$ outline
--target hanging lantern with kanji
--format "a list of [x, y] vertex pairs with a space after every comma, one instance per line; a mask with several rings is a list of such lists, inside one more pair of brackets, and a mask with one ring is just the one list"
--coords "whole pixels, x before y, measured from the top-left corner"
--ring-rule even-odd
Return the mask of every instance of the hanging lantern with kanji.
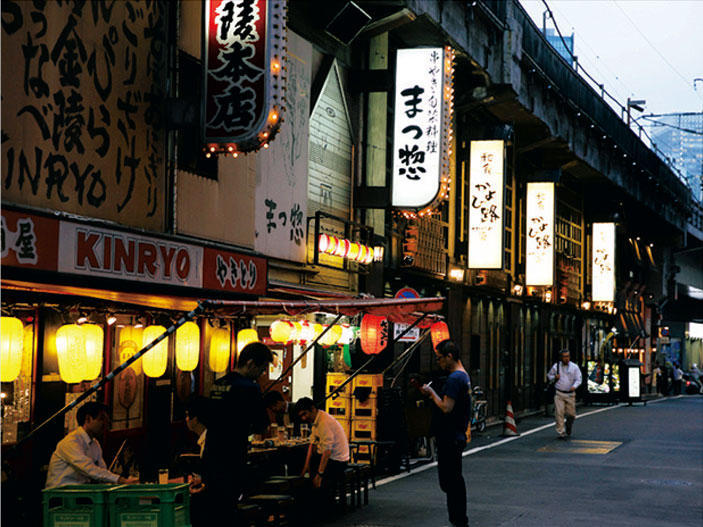
[[295, 329], [293, 323], [288, 320], [276, 320], [271, 325], [269, 329], [270, 335], [274, 342], [285, 343], [291, 342], [293, 333]]
[[2, 382], [13, 382], [18, 376], [21, 370], [22, 363], [23, 341], [23, 323], [17, 318], [16, 317], [0, 317], [0, 375]]
[[237, 351], [238, 355], [248, 344], [255, 342], [259, 342], [258, 334], [255, 329], [247, 328], [248, 329], [243, 329], [238, 332], [236, 346], [237, 344]]
[[450, 338], [449, 329], [446, 323], [442, 321], [438, 321], [433, 324], [430, 329], [431, 333], [431, 337], [433, 348], [436, 352], [437, 347], [439, 343]]
[[366, 314], [362, 319], [359, 333], [362, 350], [365, 354], [372, 355], [379, 354], [386, 348], [388, 341], [388, 322], [386, 317]]
[[211, 370], [216, 373], [220, 373], [226, 371], [228, 365], [230, 360], [230, 334], [228, 330], [224, 328], [215, 328], [212, 333], [210, 338], [209, 359], [209, 366]]
[[66, 383], [79, 383], [84, 380], [86, 357], [86, 353], [85, 334], [80, 326], [76, 324], [67, 324], [62, 326], [57, 330], [56, 337], [56, 345], [60, 378]]
[[[127, 327], [120, 328], [118, 351], [120, 363], [123, 363], [138, 352], [143, 347], [143, 328], [139, 328], [132, 326], [125, 326]], [[141, 358], [131, 364], [130, 367], [136, 375], [140, 375], [142, 371], [142, 358]]]
[[176, 332], [176, 341], [175, 345], [176, 363], [177, 367], [182, 371], [193, 371], [197, 366], [199, 358], [200, 346], [200, 329], [195, 322], [189, 321], [183, 324]]
[[[142, 358], [142, 366], [145, 374], [150, 377], [161, 377], [166, 371], [168, 360], [168, 336], [157, 345], [146, 353]], [[143, 330], [143, 346], [146, 346], [167, 331], [163, 326], [149, 326]]]
[[97, 378], [101, 373], [103, 364], [104, 334], [102, 326], [94, 324], [84, 324], [79, 326], [84, 334], [85, 344], [85, 361], [83, 379], [81, 380], [91, 381]]

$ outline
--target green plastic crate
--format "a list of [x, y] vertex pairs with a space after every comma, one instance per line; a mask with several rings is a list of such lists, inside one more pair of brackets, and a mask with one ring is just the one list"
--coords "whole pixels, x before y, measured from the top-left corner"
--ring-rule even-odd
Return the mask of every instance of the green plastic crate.
[[190, 497], [188, 484], [144, 484], [142, 485], [125, 485], [108, 492], [110, 527], [190, 527]]
[[106, 484], [87, 484], [83, 485], [71, 485], [42, 490], [43, 502], [43, 527], [108, 527], [107, 492], [112, 489], [118, 488], [120, 485]]

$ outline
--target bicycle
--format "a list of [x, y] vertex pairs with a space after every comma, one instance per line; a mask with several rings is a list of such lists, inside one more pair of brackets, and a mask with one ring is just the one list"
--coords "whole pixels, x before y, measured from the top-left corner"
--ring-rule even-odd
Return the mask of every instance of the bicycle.
[[486, 417], [487, 400], [485, 400], [485, 394], [479, 385], [472, 388], [472, 410], [471, 425], [475, 425], [478, 432], [484, 432], [486, 429]]

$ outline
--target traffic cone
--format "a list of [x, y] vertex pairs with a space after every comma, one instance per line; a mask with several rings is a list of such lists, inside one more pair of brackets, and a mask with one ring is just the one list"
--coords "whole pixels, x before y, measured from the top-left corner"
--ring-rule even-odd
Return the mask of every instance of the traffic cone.
[[511, 401], [507, 401], [506, 414], [504, 424], [503, 436], [518, 436], [519, 434], [517, 430], [516, 424], [512, 407]]

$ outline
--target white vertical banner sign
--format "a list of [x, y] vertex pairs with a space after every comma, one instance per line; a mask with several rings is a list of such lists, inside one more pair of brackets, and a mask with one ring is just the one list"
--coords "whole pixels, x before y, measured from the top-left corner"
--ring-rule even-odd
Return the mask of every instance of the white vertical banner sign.
[[440, 189], [442, 143], [443, 85], [444, 52], [443, 48], [419, 48], [415, 49], [399, 49], [397, 53], [395, 87], [395, 112], [393, 146], [393, 165], [392, 206], [402, 208], [420, 208], [433, 201]]
[[288, 32], [288, 99], [286, 116], [276, 141], [271, 143], [269, 148], [260, 150], [257, 154], [257, 170], [255, 216], [255, 249], [265, 255], [292, 261], [305, 262], [306, 252], [308, 156], [309, 115], [312, 51], [312, 45], [294, 33]]
[[613, 302], [615, 291], [615, 223], [593, 223], [592, 242], [592, 301], [597, 302]]
[[527, 183], [526, 217], [526, 286], [552, 286], [554, 279], [554, 235], [555, 225], [554, 210], [555, 204], [554, 183], [546, 182]]
[[504, 207], [503, 191], [504, 187], [504, 141], [500, 140], [471, 141], [470, 158], [469, 226], [468, 255], [469, 268], [478, 269], [501, 269], [503, 265]]

